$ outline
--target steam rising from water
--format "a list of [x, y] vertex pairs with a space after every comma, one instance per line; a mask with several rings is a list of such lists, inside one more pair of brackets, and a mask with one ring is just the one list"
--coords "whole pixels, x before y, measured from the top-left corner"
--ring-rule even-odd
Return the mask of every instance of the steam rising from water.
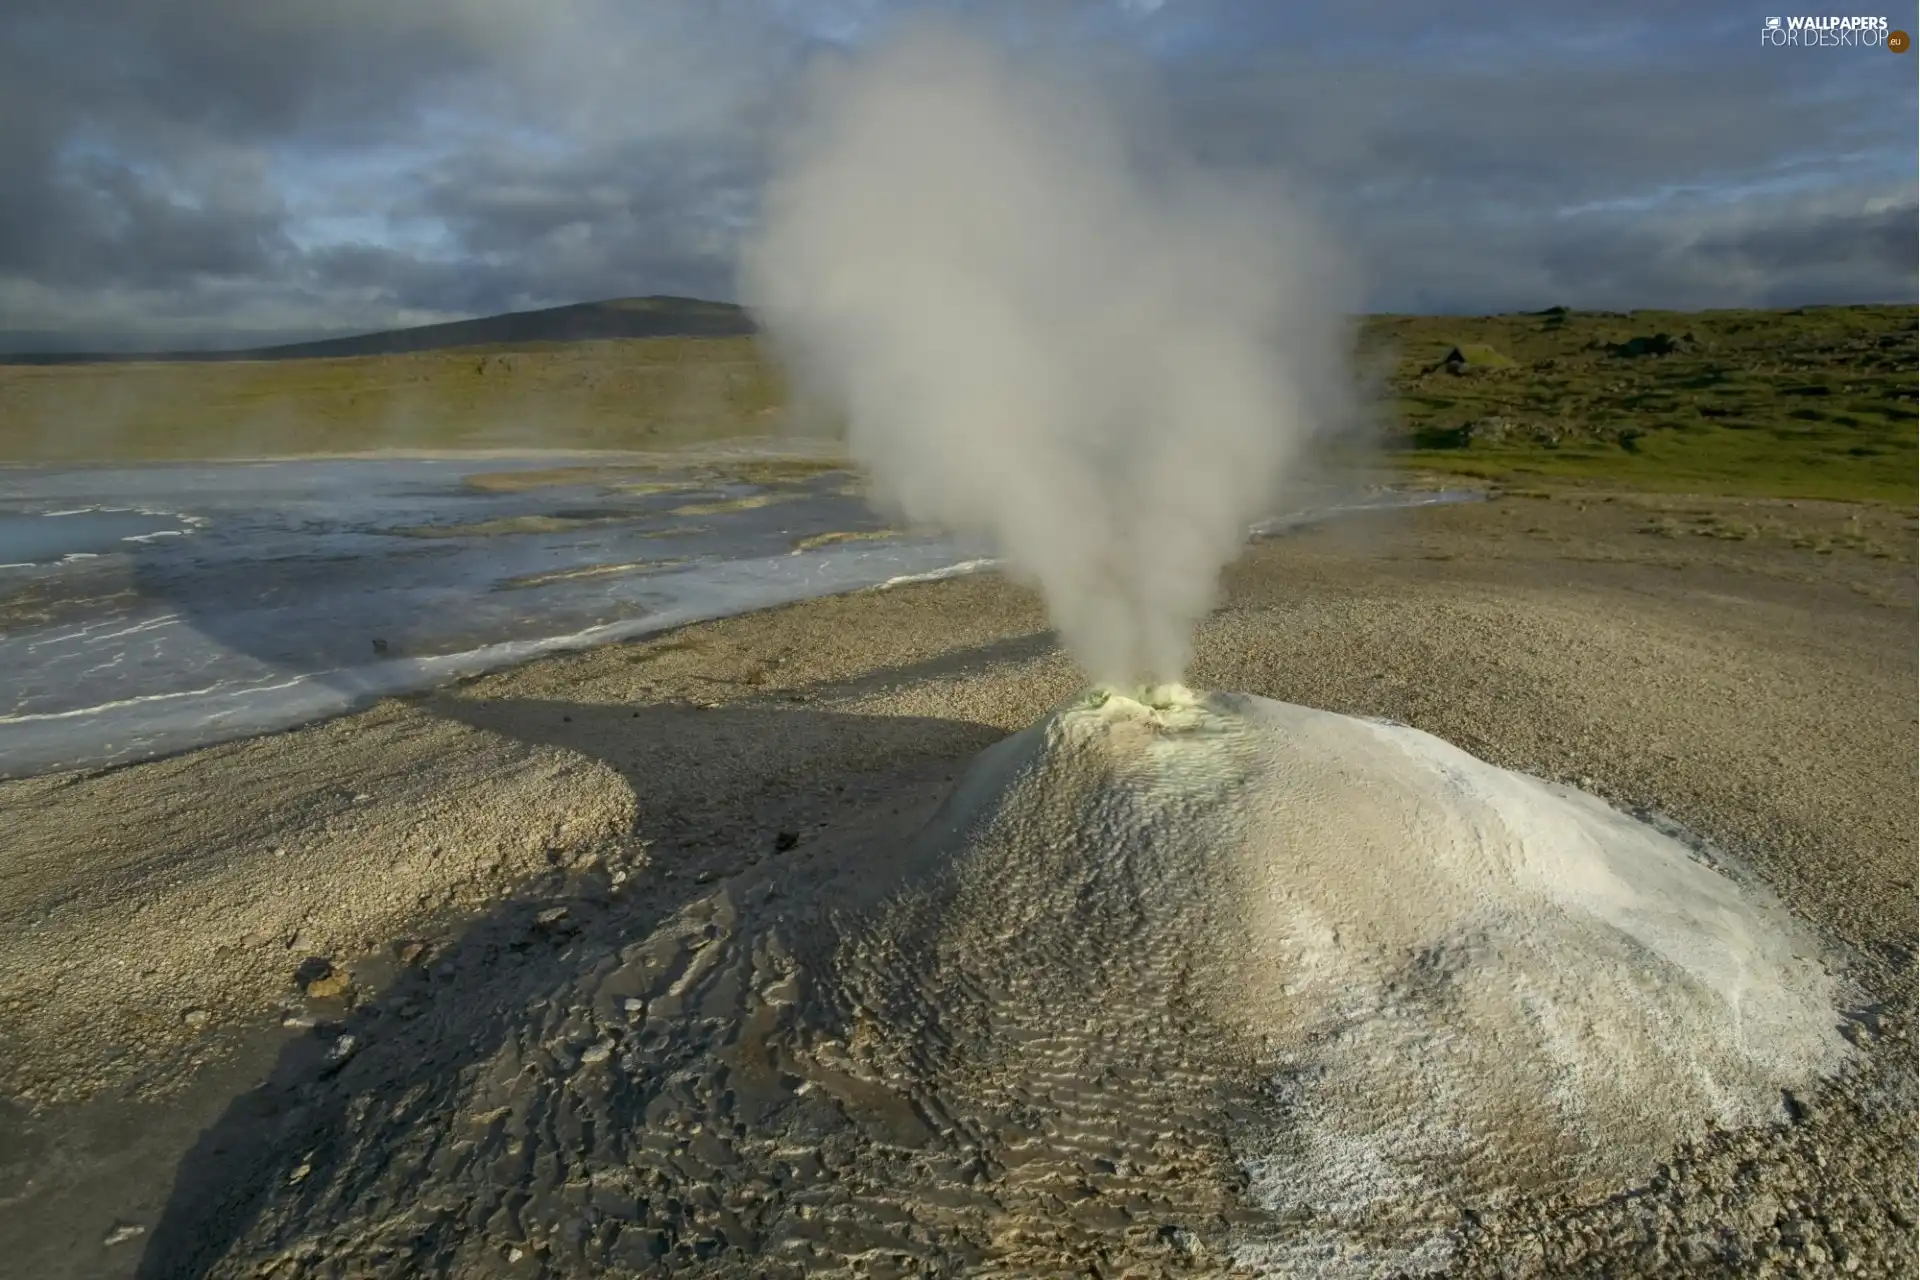
[[1213, 604], [1220, 568], [1238, 553], [1250, 523], [1269, 512], [1306, 441], [1340, 417], [1349, 335], [1328, 247], [1272, 185], [1211, 171], [1137, 126], [1142, 117], [1090, 79], [1021, 59], [946, 25], [921, 25], [864, 58], [831, 66], [812, 81], [767, 192], [761, 230], [743, 260], [742, 292], [795, 372], [797, 384], [846, 418], [852, 451], [872, 472], [878, 498], [909, 518], [988, 539], [1016, 573], [1038, 584], [1067, 646], [1094, 679], [1126, 684], [1178, 680], [1189, 656], [1192, 629]]

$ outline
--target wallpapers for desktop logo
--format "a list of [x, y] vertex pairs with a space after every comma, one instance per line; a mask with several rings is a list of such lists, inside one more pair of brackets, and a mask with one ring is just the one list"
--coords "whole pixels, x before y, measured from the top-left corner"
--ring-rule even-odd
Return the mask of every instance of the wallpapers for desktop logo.
[[1765, 19], [1762, 34], [1763, 47], [1839, 47], [1872, 48], [1884, 46], [1895, 52], [1904, 52], [1907, 46], [1907, 33], [1890, 30], [1890, 21], [1885, 17], [1857, 16], [1772, 16]]

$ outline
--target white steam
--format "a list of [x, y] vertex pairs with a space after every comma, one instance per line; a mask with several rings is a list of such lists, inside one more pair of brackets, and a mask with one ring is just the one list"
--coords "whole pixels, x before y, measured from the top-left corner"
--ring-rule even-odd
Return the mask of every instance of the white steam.
[[1339, 417], [1350, 337], [1327, 246], [1270, 186], [1213, 172], [1167, 145], [1147, 147], [1124, 104], [1086, 78], [1046, 70], [946, 25], [918, 26], [869, 55], [825, 69], [810, 84], [767, 191], [761, 229], [744, 257], [741, 289], [804, 389], [845, 418], [852, 450], [871, 472], [878, 496], [910, 518], [989, 540], [1017, 574], [1037, 584], [1069, 650], [1094, 679], [1127, 684], [1179, 679], [1189, 656], [1192, 630], [1214, 603], [1220, 569], [1240, 551], [1250, 523], [1268, 513], [1305, 442]]

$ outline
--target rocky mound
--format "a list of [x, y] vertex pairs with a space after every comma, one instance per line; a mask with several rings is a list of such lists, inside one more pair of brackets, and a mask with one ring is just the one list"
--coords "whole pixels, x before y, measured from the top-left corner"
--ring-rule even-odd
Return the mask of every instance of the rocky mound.
[[199, 1229], [216, 1275], [532, 1274], [541, 1269], [755, 1275], [1054, 1273], [1073, 1266], [1328, 1275], [1442, 1263], [1459, 1210], [1522, 1192], [1600, 1186], [1645, 1174], [1673, 1142], [1705, 1126], [1765, 1123], [1790, 1089], [1841, 1065], [1831, 978], [1785, 914], [1672, 839], [1577, 792], [1498, 770], [1415, 730], [1251, 698], [1163, 689], [1135, 698], [1096, 693], [989, 749], [918, 835], [845, 841], [802, 866], [740, 876], [639, 937], [618, 911], [564, 933], [555, 965], [516, 985], [446, 973], [443, 991], [260, 1122], [283, 1157]]

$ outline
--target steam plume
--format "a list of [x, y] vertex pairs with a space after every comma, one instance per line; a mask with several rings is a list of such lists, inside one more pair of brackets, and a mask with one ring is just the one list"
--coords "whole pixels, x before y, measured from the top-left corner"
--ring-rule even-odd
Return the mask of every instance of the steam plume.
[[743, 258], [741, 288], [799, 383], [846, 419], [851, 449], [872, 473], [878, 497], [910, 518], [989, 539], [1016, 575], [1037, 584], [1069, 650], [1095, 680], [1127, 685], [1178, 680], [1190, 655], [1192, 631], [1214, 602], [1219, 573], [1270, 506], [1307, 440], [1338, 417], [1349, 338], [1328, 248], [1271, 186], [1212, 171], [1182, 153], [1097, 80], [1019, 57], [945, 23], [913, 27], [870, 54], [821, 70], [809, 84], [766, 193], [760, 229]]

